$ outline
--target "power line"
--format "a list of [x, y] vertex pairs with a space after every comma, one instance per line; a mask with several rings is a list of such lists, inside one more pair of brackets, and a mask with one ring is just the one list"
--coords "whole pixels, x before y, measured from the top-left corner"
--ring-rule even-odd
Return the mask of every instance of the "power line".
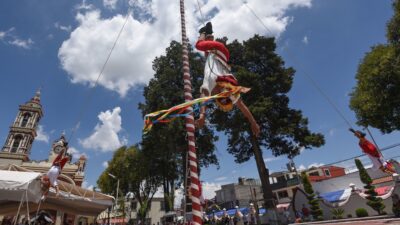
[[[366, 156], [366, 154], [363, 154], [359, 155], [349, 158], [334, 162], [328, 164], [324, 164], [324, 166], [327, 166], [337, 164], [353, 159], [358, 158], [364, 156]], [[400, 143], [398, 143], [388, 146], [385, 147], [381, 149], [381, 152], [389, 150], [398, 146], [400, 146]]]
[[197, 3], [198, 7], [202, 20], [202, 24], [205, 25], [205, 18], [202, 12], [200, 5], [199, 0], [197, 0]]
[[100, 79], [102, 75], [114, 49], [118, 41], [131, 13], [131, 9], [129, 6], [128, 11], [125, 20], [120, 30], [106, 59], [102, 66], [102, 67], [93, 86], [91, 91], [88, 94], [84, 102], [83, 106], [78, 114], [76, 126], [74, 127], [68, 140], [69, 141], [71, 140], [79, 126], [82, 118], [88, 107], [93, 95], [94, 89], [97, 86]]
[[[350, 128], [352, 128], [352, 126], [350, 122], [346, 118], [344, 115], [329, 97], [319, 86], [314, 80], [311, 76], [307, 74], [302, 66], [301, 68], [301, 64], [291, 55], [289, 51], [287, 52], [291, 60], [296, 62], [298, 65], [303, 71], [303, 73], [306, 77], [317, 90], [333, 108], [336, 112], [346, 123], [349, 127]], [[249, 6], [244, 0], [243, 3], [251, 12], [258, 20], [271, 35], [272, 35], [272, 31], [267, 27], [261, 19], [250, 6]]]

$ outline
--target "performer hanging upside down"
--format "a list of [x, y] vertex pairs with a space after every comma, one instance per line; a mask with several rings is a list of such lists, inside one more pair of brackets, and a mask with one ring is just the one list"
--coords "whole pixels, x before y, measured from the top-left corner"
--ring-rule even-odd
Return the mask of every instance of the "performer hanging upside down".
[[[244, 93], [250, 90], [249, 88], [240, 87], [234, 75], [230, 73], [230, 68], [228, 63], [230, 55], [229, 51], [223, 43], [214, 40], [211, 21], [199, 30], [200, 35], [196, 44], [197, 49], [205, 52], [206, 60], [204, 71], [204, 76], [203, 83], [200, 89], [201, 97], [203, 97], [217, 94], [227, 90], [231, 90], [238, 89], [235, 93], [226, 98], [221, 98], [216, 100], [218, 107], [224, 111], [228, 111], [232, 109], [234, 104], [238, 107], [251, 124], [251, 130], [255, 136], [259, 136], [260, 128], [252, 114], [240, 98], [240, 93]], [[202, 105], [199, 119], [195, 122], [198, 127], [204, 127], [206, 107]]]
[[59, 189], [57, 180], [64, 166], [70, 159], [70, 157], [65, 155], [65, 152], [68, 147], [68, 144], [62, 136], [61, 140], [55, 143], [56, 147], [54, 148], [61, 147], [62, 147], [62, 149], [54, 160], [47, 174], [42, 177], [42, 179], [43, 199], [47, 195], [50, 187], [54, 187], [56, 190], [56, 196], [60, 195], [59, 194]]
[[385, 161], [382, 155], [374, 144], [369, 141], [365, 138], [366, 134], [360, 131], [356, 131], [352, 129], [350, 129], [359, 140], [359, 145], [365, 154], [369, 157], [373, 164], [373, 169], [376, 170], [380, 169], [381, 170], [386, 173], [390, 173], [391, 174], [396, 173], [394, 166], [391, 162]]

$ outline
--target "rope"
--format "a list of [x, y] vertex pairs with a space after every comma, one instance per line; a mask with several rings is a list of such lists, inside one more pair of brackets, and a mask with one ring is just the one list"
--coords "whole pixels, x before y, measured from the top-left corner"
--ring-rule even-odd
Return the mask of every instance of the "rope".
[[199, 11], [201, 16], [203, 26], [204, 24], [205, 26], [205, 19], [200, 6], [199, 0], [197, 0], [197, 3]]
[[[344, 115], [329, 97], [319, 86], [314, 80], [311, 76], [306, 73], [304, 69], [298, 61], [294, 58], [288, 50], [288, 55], [291, 60], [296, 62], [298, 65], [303, 71], [303, 73], [306, 77], [317, 90], [325, 99], [332, 107], [336, 112], [346, 123], [349, 127], [350, 128], [352, 128], [352, 126], [350, 122], [346, 118]], [[245, 1], [243, 1], [243, 3], [251, 12], [258, 20], [264, 27], [268, 32], [272, 34], [271, 30], [267, 27], [257, 14], [249, 7]]]
[[[324, 166], [327, 166], [336, 164], [340, 163], [353, 159], [361, 157], [367, 155], [365, 154], [360, 154], [362, 155], [358, 155], [353, 157], [338, 161], [327, 164], [324, 164]], [[381, 152], [386, 151], [395, 147], [400, 146], [400, 143], [396, 143], [398, 144], [395, 144], [385, 147], [381, 149]]]
[[[328, 166], [337, 164], [345, 162], [350, 160], [353, 159], [361, 157], [366, 156], [366, 154], [362, 154], [360, 155], [354, 156], [350, 158], [345, 159], [333, 162], [326, 164], [324, 164], [324, 166]], [[389, 150], [396, 147], [400, 146], [400, 143], [395, 143], [397, 144], [394, 144], [381, 148], [381, 152]], [[221, 176], [222, 175], [227, 175], [225, 174], [231, 170], [228, 169], [223, 171], [222, 171], [218, 174], [209, 178], [211, 180]], [[236, 169], [236, 170], [240, 170], [240, 169], [247, 164], [244, 163], [242, 164], [240, 164]], [[400, 156], [399, 154], [399, 156], [389, 157], [393, 159], [395, 158], [399, 158]]]
[[37, 209], [35, 218], [37, 218], [41, 205], [42, 201], [43, 200], [39, 201], [39, 204]]
[[27, 189], [26, 191], [26, 203], [27, 207], [26, 205], [27, 209], [27, 214], [29, 224], [30, 222], [30, 218], [29, 214], [30, 212], [29, 207], [29, 203]]
[[126, 24], [130, 15], [131, 9], [130, 11], [130, 7], [129, 6], [128, 12], [126, 16], [125, 20], [117, 36], [109, 53], [101, 69], [93, 86], [93, 87], [92, 91], [90, 91], [84, 102], [84, 104], [79, 113], [78, 114], [78, 121], [75, 127], [74, 127], [68, 140], [69, 141], [71, 140], [80, 124], [80, 122], [85, 112], [88, 107], [91, 100], [92, 95], [93, 97], [94, 88], [97, 86], [100, 79], [103, 74], [105, 68], [117, 43]]
[[370, 136], [372, 140], [377, 148], [377, 149], [380, 153], [380, 149], [370, 131], [368, 127], [365, 127], [365, 128]]
[[25, 193], [26, 192], [24, 192], [21, 197], [20, 203], [18, 209], [16, 216], [15, 215], [14, 225], [16, 225], [19, 215], [21, 207], [22, 206]]

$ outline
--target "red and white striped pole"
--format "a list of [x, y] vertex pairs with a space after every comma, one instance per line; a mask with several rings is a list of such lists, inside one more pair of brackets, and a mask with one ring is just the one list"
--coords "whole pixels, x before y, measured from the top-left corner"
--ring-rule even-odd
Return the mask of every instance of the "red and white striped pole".
[[[202, 216], [200, 198], [201, 195], [200, 190], [200, 183], [198, 173], [198, 168], [195, 144], [195, 129], [193, 113], [189, 114], [191, 115], [186, 116], [186, 128], [188, 140], [188, 153], [190, 176], [190, 184], [192, 207], [192, 224], [197, 225], [202, 225]], [[184, 4], [184, 0], [180, 0], [181, 25], [182, 35], [182, 50], [183, 68], [184, 88], [184, 92], [185, 102], [193, 100], [192, 93], [192, 89], [190, 72], [189, 65], [188, 40], [186, 34], [185, 17]], [[186, 111], [193, 112], [193, 108], [189, 107]]]

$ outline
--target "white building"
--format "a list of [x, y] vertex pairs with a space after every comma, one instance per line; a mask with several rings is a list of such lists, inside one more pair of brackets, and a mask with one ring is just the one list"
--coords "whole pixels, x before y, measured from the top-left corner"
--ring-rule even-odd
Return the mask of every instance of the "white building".
[[[107, 209], [101, 213], [98, 217], [97, 222], [100, 224], [108, 224], [108, 217], [110, 217], [110, 224], [127, 224], [132, 219], [134, 224], [138, 224], [137, 215], [140, 208], [139, 202], [135, 199], [125, 200], [125, 218], [123, 218], [123, 214], [120, 210], [116, 210], [117, 212], [110, 210], [110, 214]], [[166, 213], [165, 208], [164, 197], [154, 197], [150, 203], [150, 209], [147, 215], [146, 220], [146, 225], [161, 225], [162, 218]]]
[[262, 193], [261, 182], [258, 180], [250, 178], [240, 178], [238, 179], [238, 183], [234, 183], [223, 185], [222, 184], [221, 189], [216, 191], [216, 202], [220, 207], [229, 209], [231, 208], [235, 208], [235, 206], [244, 207], [248, 207], [251, 202], [255, 202], [260, 199], [262, 199]]

